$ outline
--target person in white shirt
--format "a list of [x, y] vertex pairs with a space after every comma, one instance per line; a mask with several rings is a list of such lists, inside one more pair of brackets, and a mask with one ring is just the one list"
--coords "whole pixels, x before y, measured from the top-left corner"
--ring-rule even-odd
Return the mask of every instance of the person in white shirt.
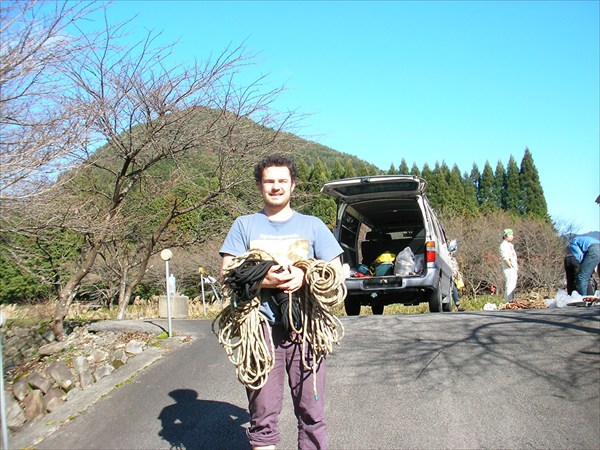
[[500, 254], [502, 262], [502, 266], [505, 278], [505, 292], [504, 294], [505, 304], [513, 300], [517, 283], [518, 265], [516, 252], [512, 243], [514, 236], [513, 230], [508, 228], [503, 230], [500, 234], [503, 240], [500, 246]]

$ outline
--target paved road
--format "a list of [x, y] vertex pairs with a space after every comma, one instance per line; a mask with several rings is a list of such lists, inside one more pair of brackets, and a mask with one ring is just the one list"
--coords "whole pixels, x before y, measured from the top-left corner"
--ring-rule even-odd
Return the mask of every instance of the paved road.
[[[556, 448], [583, 449], [600, 448], [600, 308], [571, 308], [564, 309], [386, 316], [344, 317], [346, 336], [342, 344], [329, 359], [327, 410], [330, 424], [330, 445], [332, 449], [468, 448]], [[134, 381], [115, 390], [72, 422], [62, 427], [36, 447], [42, 449], [165, 449], [169, 448], [206, 449], [247, 449], [244, 430], [248, 420], [245, 394], [223, 352], [212, 335], [208, 321], [175, 321], [173, 329], [197, 333], [197, 339], [161, 358], [136, 376]], [[287, 399], [281, 419], [283, 434], [280, 448], [295, 448], [295, 425], [290, 403]]]

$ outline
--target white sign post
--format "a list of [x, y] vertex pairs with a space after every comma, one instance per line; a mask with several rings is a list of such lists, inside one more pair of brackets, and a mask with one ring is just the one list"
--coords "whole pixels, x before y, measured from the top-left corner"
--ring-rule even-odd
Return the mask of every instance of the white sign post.
[[168, 337], [172, 337], [172, 325], [171, 304], [170, 302], [171, 298], [171, 294], [169, 286], [169, 261], [172, 257], [172, 252], [168, 249], [164, 249], [160, 254], [161, 258], [165, 261], [166, 269], [166, 290], [167, 304], [168, 326]]

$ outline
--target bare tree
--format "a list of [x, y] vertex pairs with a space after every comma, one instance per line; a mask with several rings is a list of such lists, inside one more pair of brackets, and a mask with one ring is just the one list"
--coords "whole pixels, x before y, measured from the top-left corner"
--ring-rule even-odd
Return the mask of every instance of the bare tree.
[[[74, 55], [87, 51], [89, 41], [69, 33], [68, 29], [99, 8], [96, 3], [81, 1], [68, 1], [44, 2], [33, 0], [0, 2], [0, 130], [2, 137], [0, 141], [0, 240], [5, 255], [16, 263], [22, 272], [36, 277], [42, 282], [56, 286], [62, 270], [67, 269], [62, 261], [71, 260], [72, 256], [44, 245], [39, 230], [47, 227], [43, 220], [33, 223], [27, 217], [27, 209], [37, 210], [39, 204], [35, 204], [36, 197], [48, 192], [49, 187], [56, 183], [56, 175], [82, 159], [76, 152], [82, 147], [74, 144], [87, 135], [81, 128], [77, 111], [62, 101], [61, 94], [69, 85], [69, 80], [64, 76], [63, 67]], [[64, 251], [68, 253], [72, 250], [65, 244]], [[63, 233], [59, 229], [55, 235]], [[41, 264], [44, 259], [49, 264]]]
[[69, 84], [61, 69], [75, 54], [84, 52], [89, 45], [89, 41], [67, 34], [66, 29], [81, 20], [97, 8], [93, 3], [60, 1], [51, 3], [26, 0], [0, 3], [0, 96], [0, 127], [2, 134], [0, 145], [0, 211], [4, 217], [14, 200], [37, 194], [46, 187], [60, 168], [66, 168], [76, 157], [73, 153], [74, 144], [82, 134], [78, 133], [75, 112], [61, 101], [60, 92]]
[[563, 249], [563, 243], [551, 224], [544, 221], [534, 220], [521, 222], [517, 232], [515, 243], [515, 249], [519, 258], [519, 285], [522, 290], [527, 291], [534, 289], [543, 289], [550, 291], [563, 288], [565, 279], [563, 261], [564, 256]]
[[479, 294], [493, 286], [502, 286], [502, 272], [500, 266], [500, 260], [498, 252], [500, 242], [498, 236], [499, 227], [502, 222], [501, 213], [468, 218], [459, 216], [449, 216], [445, 214], [443, 220], [449, 239], [455, 239], [459, 242], [456, 257], [459, 263], [465, 284], [465, 288], [473, 295]]
[[[220, 235], [214, 238], [208, 239], [204, 242], [184, 247], [173, 248], [173, 256], [170, 262], [170, 271], [176, 276], [180, 292], [196, 292], [198, 296], [200, 290], [200, 279], [199, 270], [202, 266], [205, 270], [205, 276], [211, 276], [218, 280], [221, 266], [221, 258], [218, 252], [222, 244], [223, 235]], [[156, 289], [160, 292], [165, 293], [166, 289], [165, 270], [165, 264], [157, 254], [151, 258], [142, 283], [146, 288]]]
[[[173, 243], [177, 234], [169, 228], [178, 218], [202, 209], [247, 179], [248, 170], [262, 153], [267, 152], [284, 136], [281, 131], [292, 123], [294, 112], [275, 113], [270, 105], [283, 88], [264, 91], [260, 81], [240, 88], [234, 84], [235, 74], [254, 60], [241, 46], [228, 48], [205, 61], [174, 67], [167, 66], [167, 60], [173, 57], [173, 46], [154, 47], [152, 35], [135, 45], [118, 45], [123, 28], [106, 26], [98, 35], [82, 35], [81, 51], [73, 51], [58, 65], [64, 84], [52, 100], [68, 111], [68, 127], [64, 127], [61, 143], [68, 152], [59, 155], [76, 155], [77, 167], [62, 172], [56, 183], [48, 184], [46, 190], [27, 203], [27, 211], [20, 212], [39, 239], [52, 239], [57, 230], [69, 230], [81, 237], [74, 267], [53, 280], [58, 290], [58, 298], [53, 320], [54, 333], [59, 341], [63, 336], [63, 320], [84, 278], [89, 274], [101, 252], [116, 251], [107, 261], [118, 261], [119, 295], [119, 313], [121, 317], [135, 285], [143, 278], [149, 260], [160, 245]], [[156, 198], [163, 200], [151, 227], [144, 227], [131, 239], [132, 230], [140, 216], [135, 214], [136, 208]], [[200, 178], [188, 168], [188, 154], [201, 150], [211, 156]], [[35, 178], [32, 173], [22, 175], [23, 182]], [[178, 188], [183, 182], [189, 190]]]
[[504, 282], [499, 253], [499, 246], [501, 242], [500, 231], [510, 226], [515, 232], [514, 246], [519, 260], [518, 292], [543, 289], [547, 293], [563, 287], [564, 279], [562, 256], [562, 240], [552, 225], [544, 221], [515, 217], [503, 212], [495, 213], [472, 218], [445, 215], [443, 220], [449, 238], [458, 240], [457, 258], [463, 274], [466, 287], [471, 294], [475, 295], [487, 291], [493, 285], [501, 292]]
[[[118, 216], [112, 220], [109, 234], [104, 239], [100, 254], [119, 280], [117, 318], [122, 320], [134, 289], [144, 277], [150, 258], [163, 248], [188, 246], [203, 241], [220, 232], [222, 219], [220, 215], [202, 213], [212, 208], [221, 209], [224, 204], [216, 200], [239, 184], [247, 182], [249, 169], [260, 155], [279, 146], [279, 142], [285, 142], [285, 136], [276, 129], [259, 125], [249, 119], [259, 105], [262, 110], [266, 110], [265, 97], [257, 97], [247, 104], [239, 104], [239, 99], [234, 103], [228, 98], [228, 105], [235, 105], [236, 113], [195, 108], [187, 120], [168, 125], [153, 137], [153, 141], [161, 148], [170, 148], [174, 131], [194, 144], [184, 153], [171, 152], [169, 160], [174, 163], [171, 170], [147, 170], [139, 179], [139, 188], [123, 199]], [[182, 217], [195, 213], [198, 221], [193, 233], [184, 232], [177, 227]], [[200, 151], [212, 153], [213, 157], [203, 158], [202, 168], [192, 160]], [[149, 219], [148, 204], [160, 203], [160, 208], [155, 210], [155, 216]], [[104, 161], [102, 165], [94, 163], [94, 172], [108, 164]], [[261, 120], [272, 121], [273, 115], [264, 115]]]

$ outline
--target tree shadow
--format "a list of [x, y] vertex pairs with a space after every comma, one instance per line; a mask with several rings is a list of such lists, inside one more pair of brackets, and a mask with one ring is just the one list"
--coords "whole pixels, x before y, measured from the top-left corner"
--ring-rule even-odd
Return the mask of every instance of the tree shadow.
[[[417, 316], [364, 316], [345, 318], [344, 322], [352, 322], [348, 336], [360, 336], [359, 340], [343, 347], [344, 357], [353, 362], [349, 366], [360, 379], [369, 379], [372, 384], [389, 385], [399, 379], [417, 381], [423, 377], [434, 378], [438, 386], [453, 387], [458, 374], [467, 380], [485, 383], [489, 378], [488, 374], [498, 367], [506, 367], [519, 372], [524, 379], [543, 379], [549, 391], [559, 392], [572, 402], [600, 398], [600, 393], [590, 380], [598, 380], [600, 365], [598, 341], [600, 308], [579, 309], [575, 312], [550, 310], [546, 309], [515, 311], [474, 312], [462, 313], [452, 321], [443, 321], [441, 315], [424, 319]], [[436, 326], [446, 327], [432, 342], [430, 330]], [[569, 343], [568, 347], [556, 350], [552, 347], [560, 340]], [[369, 352], [370, 364], [364, 364], [364, 352]], [[329, 368], [335, 368], [336, 362], [332, 360]]]
[[243, 425], [249, 421], [249, 416], [246, 410], [234, 405], [223, 402], [198, 399], [198, 393], [191, 389], [177, 389], [168, 394], [177, 402], [163, 408], [158, 417], [162, 426], [159, 436], [170, 444], [173, 449], [250, 449]]

